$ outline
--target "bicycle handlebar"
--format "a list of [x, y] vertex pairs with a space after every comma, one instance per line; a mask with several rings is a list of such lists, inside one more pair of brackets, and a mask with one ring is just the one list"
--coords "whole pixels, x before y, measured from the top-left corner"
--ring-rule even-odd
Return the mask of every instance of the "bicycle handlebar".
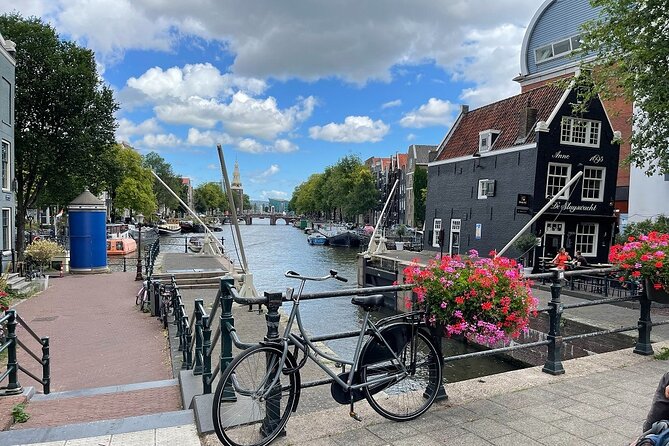
[[337, 280], [344, 282], [348, 282], [348, 279], [345, 278], [338, 275], [337, 271], [333, 270], [330, 270], [329, 274], [325, 276], [321, 277], [307, 276], [302, 276], [294, 271], [290, 270], [285, 273], [285, 277], [297, 279], [302, 280], [318, 281], [322, 281], [334, 278]]

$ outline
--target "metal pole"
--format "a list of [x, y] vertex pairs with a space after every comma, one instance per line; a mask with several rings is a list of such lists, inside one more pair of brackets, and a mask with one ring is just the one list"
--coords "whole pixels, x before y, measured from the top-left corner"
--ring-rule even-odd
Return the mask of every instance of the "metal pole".
[[[640, 311], [640, 317], [638, 321], [638, 339], [635, 347], [633, 351], [638, 354], [645, 355], [651, 355], [654, 353], [650, 338], [650, 335], [652, 327], [651, 314], [650, 315], [651, 302], [648, 297], [647, 290], [645, 286], [643, 290], [639, 295]], [[634, 284], [632, 289], [638, 290], [636, 284]]]
[[373, 232], [370, 238], [370, 240], [366, 254], [371, 254], [371, 247], [380, 225], [386, 210], [393, 196], [395, 190], [399, 181], [400, 180], [396, 180], [391, 190], [390, 194], [385, 203], [377, 222]]
[[201, 360], [203, 351], [202, 342], [202, 317], [203, 315], [200, 310], [200, 306], [204, 303], [202, 299], [195, 299], [195, 309], [194, 313], [195, 321], [194, 325], [195, 333], [195, 348], [194, 361], [193, 374], [198, 375], [202, 373], [202, 364]]
[[[230, 276], [221, 278], [220, 283], [220, 301], [221, 313], [220, 317], [221, 343], [219, 369], [222, 374], [233, 359], [232, 350], [232, 338], [227, 326], [228, 324], [234, 328], [234, 318], [232, 314], [232, 309], [233, 299], [229, 289], [234, 286], [234, 279]], [[235, 392], [230, 382], [224, 389], [225, 398], [229, 401], [236, 400]]]
[[217, 148], [221, 170], [224, 180], [233, 221], [233, 225], [234, 225], [242, 263], [242, 268], [245, 273], [248, 272], [248, 265], [242, 240], [241, 233], [239, 227], [235, 204], [234, 203], [234, 199], [232, 195], [231, 188], [224, 159], [224, 156], [222, 148], [218, 143]]
[[137, 261], [136, 276], [135, 281], [139, 281], [143, 280], [142, 274], [141, 251], [141, 236], [142, 230], [141, 232], [142, 224], [140, 223], [137, 224], [138, 232], [138, 250]]
[[42, 349], [42, 354], [43, 380], [43, 390], [44, 394], [50, 394], [50, 342], [49, 337], [41, 337]]
[[497, 253], [495, 257], [499, 257], [530, 227], [554, 202], [558, 200], [565, 191], [583, 175], [583, 171], [578, 171], [574, 176], [533, 218]]
[[17, 394], [22, 392], [22, 388], [18, 379], [18, 374], [19, 366], [17, 356], [17, 348], [18, 342], [16, 334], [16, 328], [17, 324], [16, 317], [16, 310], [11, 309], [6, 312], [9, 314], [9, 318], [7, 322], [7, 339], [10, 343], [8, 349], [8, 360], [7, 365], [9, 381], [4, 394]]
[[548, 346], [548, 356], [542, 371], [549, 374], [554, 375], [564, 374], [565, 372], [561, 362], [562, 350], [562, 344], [563, 344], [560, 327], [561, 317], [563, 310], [563, 305], [560, 300], [561, 289], [562, 287], [561, 281], [564, 276], [564, 271], [553, 268], [554, 275], [552, 279], [551, 292], [551, 300], [548, 304], [549, 308], [549, 318], [550, 316], [548, 339], [551, 343]]
[[203, 360], [202, 367], [203, 389], [203, 394], [207, 394], [211, 393], [211, 357], [208, 352], [209, 352], [211, 345], [211, 330], [209, 316], [203, 314], [201, 323], [202, 325], [202, 342]]

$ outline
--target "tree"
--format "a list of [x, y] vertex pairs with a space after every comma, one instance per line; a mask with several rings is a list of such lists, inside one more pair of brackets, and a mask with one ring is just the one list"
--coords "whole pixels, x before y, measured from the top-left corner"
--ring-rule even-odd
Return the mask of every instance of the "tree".
[[661, 214], [654, 219], [648, 219], [641, 221], [627, 224], [625, 227], [623, 232], [617, 236], [616, 243], [621, 244], [627, 242], [628, 238], [631, 236], [637, 237], [642, 234], [647, 234], [652, 231], [656, 231], [662, 233], [669, 233], [669, 217]]
[[[150, 152], [142, 157], [143, 166], [154, 171], [171, 190], [178, 194], [181, 188], [181, 181], [174, 173], [170, 164], [165, 161], [162, 157], [155, 152]], [[179, 202], [157, 179], [153, 178], [154, 180], [153, 186], [159, 210], [177, 209], [179, 206]]]
[[97, 73], [93, 52], [71, 42], [61, 41], [53, 28], [37, 18], [24, 19], [18, 14], [0, 15], [0, 28], [4, 37], [16, 42], [15, 147], [15, 176], [17, 183], [17, 233], [16, 250], [23, 253], [25, 218], [28, 209], [40, 205], [71, 202], [87, 185], [94, 194], [100, 192], [105, 186], [100, 172], [109, 166], [101, 165], [111, 158], [105, 154], [113, 148], [115, 125], [114, 113], [118, 108], [110, 88], [102, 83]]
[[216, 210], [221, 210], [223, 209], [227, 199], [224, 194], [219, 183], [213, 182], [208, 182], [195, 189], [194, 194], [195, 209], [199, 212], [206, 213], [211, 213]]
[[117, 161], [121, 168], [121, 174], [119, 184], [115, 189], [114, 196], [112, 203], [115, 208], [130, 209], [136, 212], [142, 212], [150, 221], [150, 216], [155, 213], [157, 206], [156, 198], [153, 190], [154, 178], [149, 169], [142, 166], [142, 158], [140, 154], [130, 147], [122, 145], [118, 145]]
[[413, 179], [414, 203], [414, 222], [416, 227], [418, 228], [422, 227], [425, 220], [426, 204], [425, 205], [426, 194], [422, 191], [427, 189], [427, 169], [417, 167], [414, 172]]
[[594, 54], [597, 59], [584, 65], [592, 70], [594, 85], [593, 94], [599, 94], [605, 99], [621, 98], [636, 105], [633, 117], [633, 130], [630, 140], [632, 149], [628, 161], [645, 171], [649, 175], [657, 173], [669, 173], [669, 81], [667, 77], [669, 70], [669, 34], [667, 30], [669, 12], [665, 0], [591, 0], [592, 7], [601, 7], [600, 17], [584, 25], [579, 54]]

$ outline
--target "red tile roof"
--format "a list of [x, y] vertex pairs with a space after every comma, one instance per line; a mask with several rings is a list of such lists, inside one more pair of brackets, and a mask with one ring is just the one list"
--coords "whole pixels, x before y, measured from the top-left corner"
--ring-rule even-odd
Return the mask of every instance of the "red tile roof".
[[398, 166], [399, 168], [404, 169], [406, 168], [408, 160], [408, 155], [406, 154], [398, 154], [397, 156], [398, 158], [398, 162], [397, 160]]
[[546, 85], [518, 95], [493, 103], [465, 113], [461, 117], [445, 142], [440, 146], [437, 160], [444, 160], [463, 156], [472, 155], [478, 151], [479, 139], [479, 132], [486, 130], [499, 130], [499, 134], [492, 146], [491, 151], [535, 142], [535, 132], [533, 127], [526, 137], [519, 139], [520, 119], [520, 112], [528, 106], [537, 110], [537, 121], [546, 121], [564, 93], [564, 89], [550, 85]]

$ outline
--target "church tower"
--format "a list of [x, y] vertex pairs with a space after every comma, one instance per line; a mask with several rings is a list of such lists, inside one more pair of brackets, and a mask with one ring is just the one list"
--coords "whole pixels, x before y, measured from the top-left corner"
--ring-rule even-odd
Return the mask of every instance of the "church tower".
[[238, 162], [236, 160], [233, 173], [233, 179], [231, 184], [231, 188], [237, 212], [240, 215], [243, 211], [243, 202], [244, 204], [243, 195], [243, 189], [240, 177]]

